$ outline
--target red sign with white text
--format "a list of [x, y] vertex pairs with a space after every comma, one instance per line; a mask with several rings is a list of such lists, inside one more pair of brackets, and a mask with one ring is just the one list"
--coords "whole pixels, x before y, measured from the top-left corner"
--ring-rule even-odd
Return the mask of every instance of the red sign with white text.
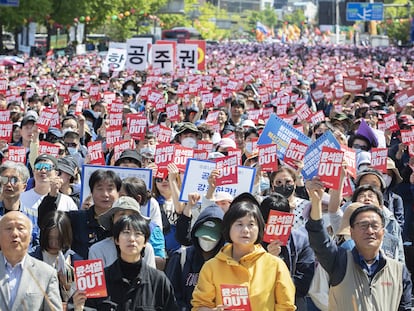
[[231, 156], [223, 157], [215, 159], [216, 165], [216, 169], [219, 170], [219, 175], [216, 179], [216, 186], [218, 186], [230, 184], [236, 184], [238, 181], [238, 168], [237, 170], [238, 163], [238, 159], [236, 155]]
[[187, 162], [188, 159], [193, 158], [194, 152], [194, 150], [190, 148], [184, 147], [180, 145], [175, 145], [174, 154], [174, 162], [178, 168], [182, 173], [183, 171], [184, 173]]
[[275, 144], [267, 144], [263, 145], [259, 145], [258, 148], [258, 163], [260, 166], [262, 171], [269, 172], [276, 171], [278, 168], [277, 153], [276, 155], [277, 149], [277, 145]]
[[222, 304], [226, 306], [225, 310], [240, 311], [252, 311], [251, 307], [249, 295], [247, 286], [243, 286], [234, 284], [221, 284], [220, 287], [221, 288]]
[[102, 143], [101, 141], [96, 141], [94, 142], [89, 142], [87, 146], [89, 160], [89, 164], [104, 165], [105, 165], [105, 161], [103, 152]]
[[102, 259], [92, 259], [90, 260], [79, 260], [74, 262], [74, 268], [76, 285], [78, 290], [85, 291], [87, 298], [93, 298], [106, 297], [107, 295], [106, 283], [105, 280], [104, 267]]
[[9, 146], [8, 151], [8, 160], [14, 161], [15, 162], [26, 163], [26, 148], [22, 146]]
[[144, 139], [146, 131], [147, 123], [147, 118], [143, 116], [135, 114], [128, 114], [127, 117], [127, 127], [130, 134], [132, 138], [139, 140], [140, 140]]
[[4, 141], [8, 143], [10, 143], [11, 142], [13, 126], [13, 123], [9, 121], [0, 121], [0, 141]]
[[386, 173], [387, 171], [387, 166], [388, 148], [372, 148], [371, 151], [371, 167], [381, 172]]
[[46, 141], [40, 141], [39, 144], [39, 154], [48, 154], [53, 156], [54, 157], [58, 157], [60, 147], [57, 145], [50, 143]]
[[322, 149], [321, 156], [318, 169], [318, 175], [325, 186], [325, 187], [333, 189], [339, 190], [340, 182], [340, 172], [344, 155], [342, 151], [329, 147], [323, 146]]
[[265, 228], [263, 239], [263, 241], [269, 243], [276, 240], [280, 241], [283, 246], [287, 245], [287, 244], [291, 231], [294, 220], [294, 214], [279, 211], [275, 210], [270, 210], [267, 222]]
[[303, 143], [300, 141], [296, 139], [292, 138], [286, 150], [283, 160], [284, 163], [295, 169], [299, 168], [297, 167], [297, 161], [303, 161], [306, 152], [308, 148], [308, 145]]

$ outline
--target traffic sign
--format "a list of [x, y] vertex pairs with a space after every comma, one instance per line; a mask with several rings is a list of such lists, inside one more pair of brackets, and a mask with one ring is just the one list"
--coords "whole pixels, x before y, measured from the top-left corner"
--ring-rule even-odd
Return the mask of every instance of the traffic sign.
[[4, 6], [17, 7], [19, 6], [19, 0], [0, 0], [0, 6]]
[[384, 3], [370, 3], [348, 2], [346, 9], [346, 21], [382, 21], [384, 13]]

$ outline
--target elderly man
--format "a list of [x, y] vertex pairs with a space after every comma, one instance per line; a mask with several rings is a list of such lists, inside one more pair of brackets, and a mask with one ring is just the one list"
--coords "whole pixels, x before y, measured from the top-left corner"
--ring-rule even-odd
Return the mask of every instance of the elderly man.
[[323, 224], [321, 203], [324, 187], [319, 178], [315, 177], [312, 181], [308, 181], [306, 185], [312, 205], [309, 219], [306, 225], [309, 236], [310, 243], [322, 267], [328, 272], [330, 279], [329, 301], [328, 308], [335, 311], [350, 310], [374, 310], [378, 311], [399, 310], [411, 310], [411, 293], [412, 285], [409, 273], [405, 265], [384, 255], [380, 250], [384, 235], [385, 218], [381, 209], [371, 205], [365, 205], [355, 210], [350, 217], [350, 228], [351, 238], [355, 241], [355, 246], [351, 252], [337, 246], [334, 241], [330, 239]]
[[14, 311], [33, 310], [63, 310], [59, 290], [59, 285], [56, 270], [47, 264], [32, 257], [27, 254], [30, 241], [32, 225], [30, 219], [22, 213], [18, 211], [11, 211], [3, 216], [0, 220], [0, 245], [1, 249], [0, 256], [0, 310], [10, 310]]
[[22, 163], [18, 163], [11, 161], [5, 161], [0, 167], [1, 196], [2, 200], [0, 202], [0, 216], [2, 216], [10, 211], [16, 211], [20, 210], [21, 205], [20, 198], [20, 194], [25, 191], [27, 182], [30, 176], [28, 168]]

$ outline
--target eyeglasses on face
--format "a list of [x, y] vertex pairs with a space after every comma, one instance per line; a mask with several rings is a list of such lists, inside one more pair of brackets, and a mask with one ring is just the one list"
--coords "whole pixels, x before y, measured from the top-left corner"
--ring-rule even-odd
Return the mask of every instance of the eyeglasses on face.
[[7, 185], [9, 183], [13, 186], [14, 186], [18, 183], [20, 182], [19, 178], [15, 176], [8, 177], [6, 176], [0, 176], [0, 181], [2, 185]]
[[130, 238], [128, 237], [133, 236], [134, 239], [139, 239], [137, 238], [141, 237], [145, 235], [143, 233], [139, 231], [127, 230], [123, 230], [119, 233], [124, 237]]
[[158, 183], [160, 183], [164, 181], [164, 180], [167, 181], [170, 179], [168, 177], [164, 179], [162, 178], [155, 178], [155, 182]]
[[367, 231], [369, 227], [370, 228], [376, 233], [377, 232], [383, 228], [383, 226], [381, 223], [375, 222], [363, 221], [359, 221], [361, 222], [355, 222], [354, 224], [354, 228], [355, 226], [358, 228], [363, 231]]
[[54, 169], [54, 165], [53, 165], [49, 163], [39, 162], [41, 163], [37, 163], [34, 165], [34, 169], [37, 171], [45, 170], [45, 171], [49, 172], [53, 170]]

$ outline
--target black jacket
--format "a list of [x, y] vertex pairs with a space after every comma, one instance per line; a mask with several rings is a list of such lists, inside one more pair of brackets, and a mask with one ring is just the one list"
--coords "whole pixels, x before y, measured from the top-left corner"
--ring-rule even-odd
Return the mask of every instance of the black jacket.
[[119, 259], [110, 266], [105, 269], [105, 275], [108, 297], [104, 298], [87, 299], [86, 306], [94, 308], [100, 311], [110, 310], [135, 311], [144, 311], [157, 310], [174, 311], [179, 310], [174, 296], [173, 287], [163, 272], [155, 269], [143, 263], [137, 278], [130, 282], [126, 279], [122, 277], [122, 274]]

